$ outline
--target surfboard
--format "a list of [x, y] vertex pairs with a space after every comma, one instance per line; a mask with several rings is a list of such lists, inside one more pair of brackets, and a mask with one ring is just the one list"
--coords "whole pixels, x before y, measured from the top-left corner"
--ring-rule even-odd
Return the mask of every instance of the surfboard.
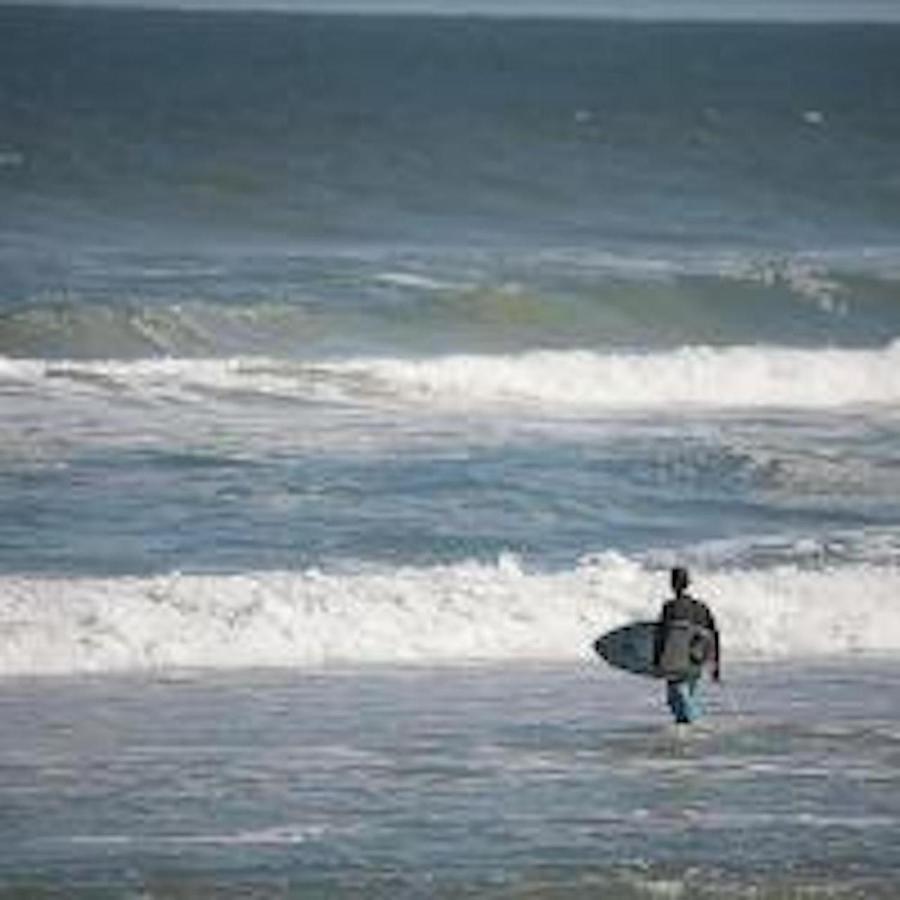
[[657, 621], [642, 621], [619, 627], [598, 637], [594, 643], [595, 652], [611, 666], [636, 674], [656, 678], [662, 677], [653, 662], [655, 640], [657, 625]]

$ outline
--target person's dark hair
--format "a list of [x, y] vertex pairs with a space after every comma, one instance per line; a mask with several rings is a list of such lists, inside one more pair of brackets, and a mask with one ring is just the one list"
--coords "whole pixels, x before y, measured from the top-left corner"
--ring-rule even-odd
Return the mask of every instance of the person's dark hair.
[[671, 571], [671, 587], [676, 594], [681, 594], [686, 590], [690, 582], [689, 575], [687, 569], [682, 567], [674, 567]]

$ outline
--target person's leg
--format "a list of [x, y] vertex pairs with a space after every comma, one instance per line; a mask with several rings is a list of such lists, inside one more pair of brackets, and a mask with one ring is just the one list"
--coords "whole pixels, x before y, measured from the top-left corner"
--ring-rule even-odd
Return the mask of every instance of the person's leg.
[[667, 699], [669, 707], [677, 723], [682, 724], [692, 723], [699, 718], [701, 710], [695, 694], [697, 681], [693, 679], [688, 679], [681, 681], [667, 681]]

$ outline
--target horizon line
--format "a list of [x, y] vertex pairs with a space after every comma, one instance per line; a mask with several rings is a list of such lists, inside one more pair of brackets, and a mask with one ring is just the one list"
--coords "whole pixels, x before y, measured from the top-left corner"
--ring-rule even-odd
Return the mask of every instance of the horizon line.
[[718, 3], [716, 11], [699, 7], [686, 10], [663, 10], [653, 4], [642, 8], [590, 10], [578, 3], [547, 8], [537, 4], [532, 8], [512, 8], [501, 2], [487, 2], [484, 9], [469, 6], [459, 9], [440, 8], [431, 3], [412, 0], [398, 2], [370, 3], [338, 0], [338, 8], [327, 2], [280, 0], [268, 0], [252, 5], [246, 0], [113, 0], [0, 0], [0, 8], [88, 10], [241, 14], [266, 13], [271, 14], [328, 16], [350, 18], [386, 18], [577, 21], [653, 23], [828, 25], [900, 25], [900, 8], [893, 12], [842, 12], [819, 9], [765, 9], [724, 11]]

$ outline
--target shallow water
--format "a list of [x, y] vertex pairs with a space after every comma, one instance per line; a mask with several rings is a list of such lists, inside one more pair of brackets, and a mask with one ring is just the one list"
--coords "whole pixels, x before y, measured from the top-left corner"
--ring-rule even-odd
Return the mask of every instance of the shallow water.
[[707, 715], [701, 726], [681, 731], [667, 722], [660, 684], [591, 665], [320, 670], [301, 675], [260, 671], [231, 676], [199, 674], [91, 679], [6, 680], [0, 689], [4, 727], [0, 741], [0, 884], [5, 895], [63, 888], [68, 896], [538, 896], [683, 897], [895, 896], [900, 795], [897, 667], [889, 663], [735, 665], [724, 687], [706, 689]]

